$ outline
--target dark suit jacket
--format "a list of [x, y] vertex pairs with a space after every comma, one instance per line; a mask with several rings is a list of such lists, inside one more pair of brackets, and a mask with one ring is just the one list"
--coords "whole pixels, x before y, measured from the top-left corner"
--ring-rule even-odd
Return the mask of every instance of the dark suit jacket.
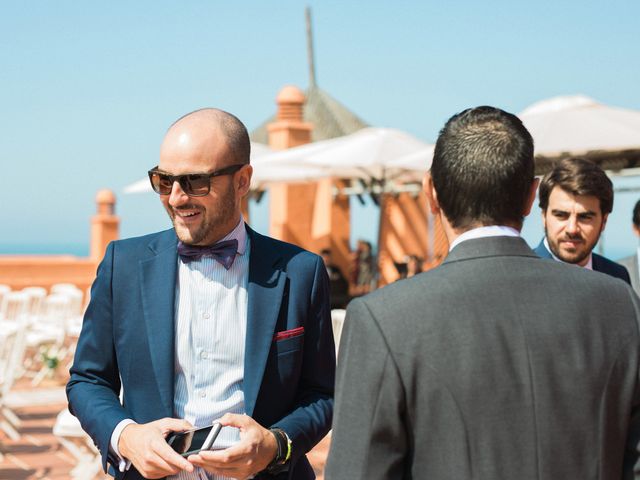
[[[631, 284], [629, 273], [625, 267], [602, 256], [592, 252], [592, 262], [593, 270], [624, 280], [626, 283]], [[542, 258], [553, 259], [552, 255], [548, 250], [542, 240], [534, 250], [536, 254]]]
[[[172, 229], [156, 234], [114, 242], [108, 248], [91, 290], [91, 301], [86, 313], [67, 389], [70, 408], [102, 453], [103, 464], [115, 462], [107, 453], [111, 435], [120, 420], [131, 418], [140, 423], [173, 416], [174, 366], [174, 298], [177, 269], [177, 239]], [[265, 427], [277, 426], [285, 430], [293, 442], [292, 462], [288, 478], [302, 479], [315, 477], [304, 454], [328, 432], [332, 418], [335, 357], [330, 315], [327, 274], [321, 258], [297, 247], [258, 234], [248, 228], [251, 244], [249, 273], [246, 348], [243, 382], [246, 412]], [[304, 335], [277, 341], [273, 341], [275, 332], [304, 326]], [[122, 380], [124, 407], [118, 400]], [[126, 479], [141, 478], [134, 471]]]
[[440, 267], [396, 283], [349, 303], [339, 352], [332, 443], [325, 478], [331, 479], [523, 480], [613, 479], [632, 478], [640, 432], [639, 332], [640, 302], [628, 284], [608, 276], [538, 258], [522, 239], [508, 236], [468, 240], [455, 247]]

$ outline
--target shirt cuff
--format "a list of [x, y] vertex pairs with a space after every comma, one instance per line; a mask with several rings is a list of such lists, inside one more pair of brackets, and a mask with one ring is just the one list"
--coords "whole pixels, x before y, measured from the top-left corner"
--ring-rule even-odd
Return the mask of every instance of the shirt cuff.
[[122, 432], [125, 427], [131, 424], [137, 423], [131, 419], [125, 419], [120, 421], [112, 432], [110, 444], [109, 448], [111, 452], [118, 461], [118, 468], [119, 472], [124, 472], [128, 470], [131, 465], [130, 461], [122, 457], [118, 449], [118, 444], [120, 436]]

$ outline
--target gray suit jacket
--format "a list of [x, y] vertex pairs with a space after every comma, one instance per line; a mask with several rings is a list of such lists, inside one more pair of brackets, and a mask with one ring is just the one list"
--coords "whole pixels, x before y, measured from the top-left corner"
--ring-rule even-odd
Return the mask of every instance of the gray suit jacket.
[[623, 266], [628, 270], [631, 280], [631, 284], [635, 291], [640, 294], [640, 278], [638, 268], [638, 260], [637, 255], [633, 255], [619, 260], [618, 263]]
[[640, 301], [627, 283], [609, 276], [539, 258], [521, 238], [495, 237], [466, 241], [455, 247], [440, 267], [407, 280], [401, 281], [354, 301], [348, 307], [339, 355], [332, 443], [326, 473], [326, 479], [402, 479], [547, 480], [632, 478], [640, 432], [639, 335]]

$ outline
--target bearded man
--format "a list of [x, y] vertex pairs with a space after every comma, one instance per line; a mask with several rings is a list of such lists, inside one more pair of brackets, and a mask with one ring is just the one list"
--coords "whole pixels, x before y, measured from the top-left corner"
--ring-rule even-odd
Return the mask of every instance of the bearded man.
[[[103, 464], [118, 480], [167, 477], [171, 480], [218, 480], [224, 478], [269, 478], [307, 480], [315, 475], [305, 455], [329, 431], [332, 416], [335, 355], [331, 325], [327, 273], [321, 258], [298, 247], [258, 234], [246, 225], [241, 214], [241, 199], [248, 193], [251, 179], [250, 143], [246, 128], [234, 115], [210, 107], [183, 116], [170, 127], [161, 146], [159, 164], [149, 171], [150, 182], [173, 223], [173, 229], [109, 244], [92, 289], [67, 388], [70, 409], [101, 451]], [[164, 439], [171, 432], [211, 425], [216, 420], [224, 426], [212, 450], [181, 457]]]
[[567, 158], [557, 163], [553, 169], [543, 177], [539, 190], [539, 200], [545, 232], [545, 236], [535, 250], [540, 257], [553, 259], [610, 275], [630, 283], [629, 273], [625, 267], [592, 252], [606, 226], [607, 218], [613, 207], [613, 186], [611, 181], [599, 166], [583, 158]]

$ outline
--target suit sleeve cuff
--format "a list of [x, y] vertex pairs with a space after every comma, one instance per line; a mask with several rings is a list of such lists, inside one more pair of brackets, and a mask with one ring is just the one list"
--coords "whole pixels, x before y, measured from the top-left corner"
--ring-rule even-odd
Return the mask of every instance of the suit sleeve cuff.
[[131, 462], [120, 455], [118, 448], [118, 444], [120, 436], [122, 432], [125, 427], [131, 424], [137, 423], [131, 419], [124, 419], [118, 423], [112, 433], [110, 442], [109, 449], [112, 454], [118, 462], [118, 469], [120, 472], [124, 472], [128, 470], [131, 466]]

